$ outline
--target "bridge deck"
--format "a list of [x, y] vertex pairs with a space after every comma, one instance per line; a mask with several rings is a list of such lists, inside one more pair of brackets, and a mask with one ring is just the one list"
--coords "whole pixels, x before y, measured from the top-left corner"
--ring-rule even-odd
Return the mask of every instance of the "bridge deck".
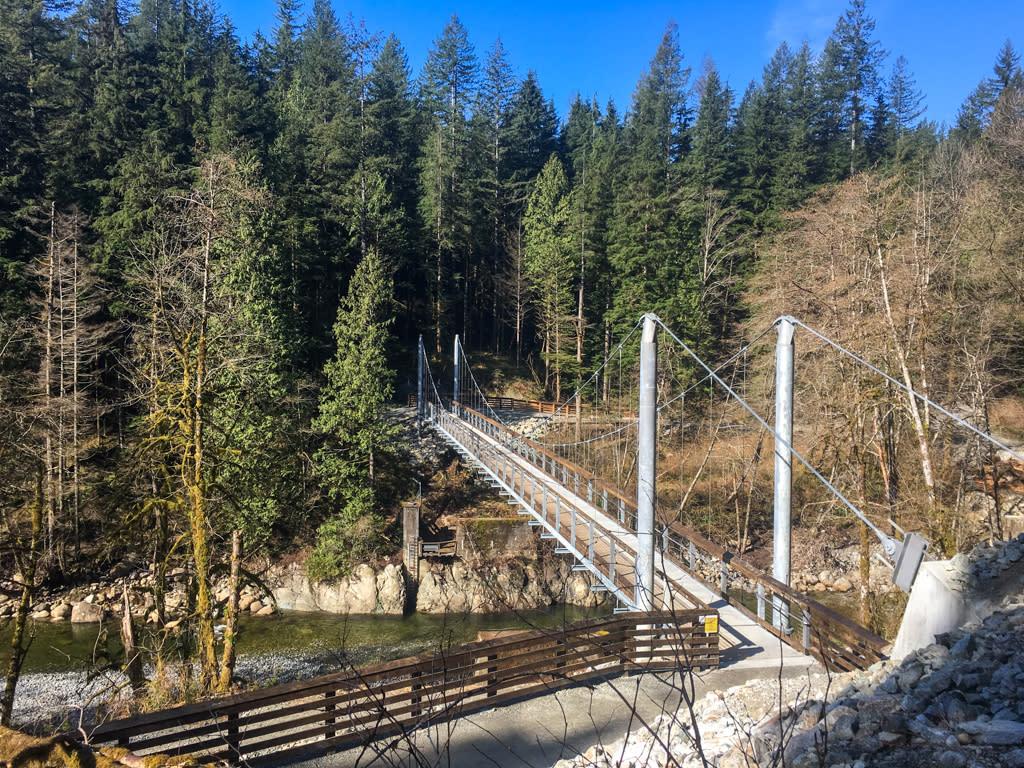
[[[509, 448], [485, 430], [447, 412], [437, 413], [434, 425], [444, 436], [463, 451], [520, 510], [544, 526], [546, 537], [555, 539], [560, 551], [573, 554], [601, 579], [603, 585], [631, 598], [634, 594], [637, 535], [580, 495], [565, 487], [552, 475]], [[720, 661], [721, 665], [808, 665], [814, 662], [761, 626], [693, 576], [668, 556], [659, 556], [655, 576], [655, 606], [664, 609], [705, 607], [715, 609], [719, 615]]]

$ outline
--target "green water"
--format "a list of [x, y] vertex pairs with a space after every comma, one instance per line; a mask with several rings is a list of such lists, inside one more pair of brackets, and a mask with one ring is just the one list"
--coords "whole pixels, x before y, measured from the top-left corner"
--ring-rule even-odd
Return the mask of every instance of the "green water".
[[[344, 616], [322, 613], [285, 612], [269, 617], [240, 617], [239, 655], [268, 653], [307, 655], [328, 661], [344, 661], [360, 666], [423, 653], [431, 653], [447, 647], [474, 641], [479, 630], [512, 629], [551, 626], [607, 614], [607, 608], [597, 611], [561, 605], [549, 609], [511, 614], [464, 615], [460, 614], [433, 615], [415, 614], [408, 617], [376, 616]], [[90, 669], [109, 661], [119, 666], [120, 656], [118, 625], [112, 621], [103, 625], [38, 622], [32, 625], [34, 637], [22, 672], [50, 672]], [[13, 622], [7, 619], [0, 626], [0, 670], [6, 670]], [[152, 646], [152, 637], [142, 637], [140, 644]]]

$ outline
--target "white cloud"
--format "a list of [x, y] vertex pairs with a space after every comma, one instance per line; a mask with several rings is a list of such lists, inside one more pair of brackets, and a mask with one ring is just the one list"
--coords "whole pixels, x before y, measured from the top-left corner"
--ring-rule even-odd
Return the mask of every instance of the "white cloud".
[[805, 38], [814, 53], [821, 51], [839, 16], [845, 11], [847, 4], [844, 0], [782, 0], [778, 4], [766, 34], [766, 49], [769, 55], [784, 41], [794, 48], [800, 46]]

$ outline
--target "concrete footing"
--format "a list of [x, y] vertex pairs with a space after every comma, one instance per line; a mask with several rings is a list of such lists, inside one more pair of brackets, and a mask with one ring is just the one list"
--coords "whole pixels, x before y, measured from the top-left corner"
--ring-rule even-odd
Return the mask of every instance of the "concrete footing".
[[979, 621], [985, 617], [976, 615], [962, 583], [956, 579], [949, 560], [922, 563], [912, 590], [897, 637], [893, 645], [891, 657], [900, 660], [910, 653], [934, 642], [936, 635], [953, 630], [970, 621]]

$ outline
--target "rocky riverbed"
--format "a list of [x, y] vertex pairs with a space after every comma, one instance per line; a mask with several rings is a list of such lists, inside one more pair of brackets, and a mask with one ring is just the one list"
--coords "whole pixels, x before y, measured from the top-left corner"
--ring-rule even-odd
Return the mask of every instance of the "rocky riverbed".
[[[83, 728], [86, 732], [96, 722], [98, 713], [113, 714], [128, 713], [127, 677], [122, 673], [113, 671], [97, 672], [70, 672], [26, 674], [19, 679], [13, 711], [13, 726], [29, 733], [44, 734], [65, 723], [73, 729]], [[324, 674], [328, 671], [322, 657], [314, 653], [280, 654], [244, 655], [237, 660], [236, 676], [243, 680], [283, 683]], [[171, 687], [181, 685], [174, 669], [168, 671], [167, 685]], [[147, 669], [147, 677], [151, 679], [155, 676], [153, 669]]]
[[[30, 616], [35, 621], [69, 621], [73, 623], [96, 623], [123, 613], [124, 594], [127, 593], [131, 612], [134, 618], [142, 622], [156, 623], [158, 619], [153, 591], [155, 579], [152, 567], [127, 559], [115, 565], [110, 572], [91, 582], [66, 589], [38, 587]], [[187, 600], [186, 593], [188, 575], [184, 568], [175, 568], [166, 574], [167, 591], [164, 604], [165, 620], [171, 621], [184, 615]], [[241, 610], [257, 615], [272, 615], [277, 609], [272, 596], [258, 586], [248, 585], [241, 590], [239, 606]], [[17, 609], [18, 597], [0, 597], [0, 619], [12, 616]], [[214, 586], [215, 599], [222, 604], [226, 602], [228, 594], [228, 580], [222, 577]], [[13, 581], [20, 580], [17, 574]]]

